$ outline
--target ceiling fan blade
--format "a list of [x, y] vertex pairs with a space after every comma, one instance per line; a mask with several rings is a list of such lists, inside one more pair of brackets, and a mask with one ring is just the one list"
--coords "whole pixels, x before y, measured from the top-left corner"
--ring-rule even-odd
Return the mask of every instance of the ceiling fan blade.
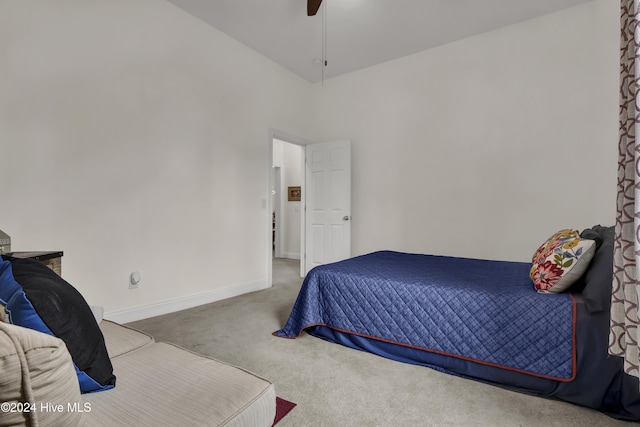
[[315, 16], [322, 2], [322, 0], [307, 0], [307, 15], [309, 16]]

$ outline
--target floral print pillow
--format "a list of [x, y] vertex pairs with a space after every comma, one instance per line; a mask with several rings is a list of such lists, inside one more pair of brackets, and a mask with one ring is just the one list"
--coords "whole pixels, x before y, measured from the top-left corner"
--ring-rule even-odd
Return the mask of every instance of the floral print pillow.
[[563, 229], [554, 234], [541, 245], [533, 256], [530, 276], [536, 289], [543, 293], [560, 293], [569, 288], [586, 270], [595, 253], [596, 245], [594, 240], [581, 239], [577, 230], [569, 229]]

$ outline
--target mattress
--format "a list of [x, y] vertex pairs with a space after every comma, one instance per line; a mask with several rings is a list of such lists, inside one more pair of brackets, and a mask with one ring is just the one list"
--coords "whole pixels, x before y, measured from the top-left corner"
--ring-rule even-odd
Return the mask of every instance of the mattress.
[[[609, 356], [607, 352], [609, 320], [608, 310], [594, 310], [593, 287], [588, 293], [538, 294], [529, 279], [529, 263], [482, 260], [381, 251], [335, 263], [316, 267], [307, 275], [285, 326], [273, 334], [285, 338], [295, 338], [305, 331], [322, 339], [403, 362], [426, 366], [443, 372], [534, 395], [562, 400], [596, 409], [619, 419], [640, 421], [640, 396], [638, 378], [623, 373], [621, 358]], [[600, 294], [606, 299], [606, 289], [598, 284]]]
[[560, 381], [571, 381], [575, 375], [575, 299], [569, 294], [540, 294], [532, 288], [528, 275], [530, 264], [522, 263], [380, 251], [340, 262], [317, 267], [307, 275], [286, 326], [274, 334], [283, 337], [294, 337], [307, 327], [322, 325], [332, 329], [415, 349]]

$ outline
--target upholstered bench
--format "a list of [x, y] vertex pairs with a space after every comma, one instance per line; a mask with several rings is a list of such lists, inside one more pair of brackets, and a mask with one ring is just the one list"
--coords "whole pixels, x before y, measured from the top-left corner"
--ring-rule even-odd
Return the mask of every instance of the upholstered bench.
[[117, 379], [116, 387], [108, 391], [83, 395], [84, 401], [91, 404], [91, 411], [87, 418], [87, 426], [142, 425], [252, 426], [272, 426], [275, 415], [275, 388], [270, 382], [237, 367], [187, 351], [171, 344], [155, 342], [152, 337], [140, 332], [103, 319], [100, 325]]
[[157, 343], [152, 336], [101, 318], [101, 310], [90, 307], [76, 289], [38, 261], [0, 257], [0, 427], [27, 425], [52, 426], [233, 426], [272, 427], [276, 411], [276, 399], [274, 387], [270, 382], [240, 368], [189, 351], [167, 343]]

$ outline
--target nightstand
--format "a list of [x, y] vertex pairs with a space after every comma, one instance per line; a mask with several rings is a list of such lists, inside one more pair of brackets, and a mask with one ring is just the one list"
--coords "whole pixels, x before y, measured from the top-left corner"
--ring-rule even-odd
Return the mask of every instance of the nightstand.
[[63, 251], [34, 251], [30, 252], [26, 251], [17, 251], [15, 252], [8, 252], [0, 254], [1, 255], [6, 255], [11, 256], [15, 258], [23, 258], [21, 259], [30, 258], [39, 261], [46, 265], [50, 268], [60, 276], [61, 276], [61, 259], [63, 255]]

